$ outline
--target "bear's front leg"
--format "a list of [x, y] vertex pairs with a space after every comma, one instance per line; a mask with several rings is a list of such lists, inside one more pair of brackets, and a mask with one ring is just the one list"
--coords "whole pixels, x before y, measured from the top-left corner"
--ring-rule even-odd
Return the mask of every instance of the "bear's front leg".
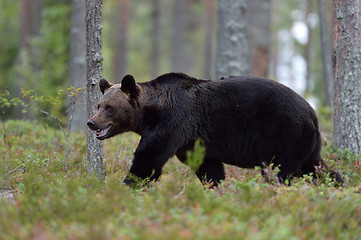
[[176, 139], [168, 133], [165, 137], [158, 134], [149, 134], [145, 135], [143, 134], [140, 142], [134, 154], [133, 162], [128, 174], [124, 182], [126, 184], [133, 187], [137, 186], [137, 184], [146, 179], [151, 181], [159, 178], [162, 172], [163, 167], [169, 158], [173, 156], [178, 146]]

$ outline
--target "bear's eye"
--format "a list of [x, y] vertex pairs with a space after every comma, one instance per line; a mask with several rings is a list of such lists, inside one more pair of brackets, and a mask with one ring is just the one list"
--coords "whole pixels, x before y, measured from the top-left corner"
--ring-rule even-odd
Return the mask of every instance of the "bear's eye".
[[106, 111], [110, 111], [110, 112], [114, 110], [114, 108], [112, 106], [108, 105], [106, 105], [105, 108]]

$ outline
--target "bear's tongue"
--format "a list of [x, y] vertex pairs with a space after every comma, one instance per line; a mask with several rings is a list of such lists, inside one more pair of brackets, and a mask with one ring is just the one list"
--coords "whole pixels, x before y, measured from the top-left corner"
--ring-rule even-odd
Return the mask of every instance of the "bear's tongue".
[[96, 133], [97, 138], [98, 137], [102, 137], [106, 136], [108, 132], [111, 127], [111, 125], [102, 130], [97, 130]]

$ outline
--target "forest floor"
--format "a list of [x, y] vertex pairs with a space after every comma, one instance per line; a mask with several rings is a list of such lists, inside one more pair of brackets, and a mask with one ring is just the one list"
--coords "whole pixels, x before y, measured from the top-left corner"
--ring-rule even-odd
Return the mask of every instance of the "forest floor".
[[323, 150], [323, 157], [329, 166], [343, 175], [345, 182], [343, 187], [336, 187], [326, 173], [319, 175], [317, 181], [310, 181], [310, 176], [293, 179], [290, 186], [267, 183], [258, 169], [243, 169], [226, 165], [226, 179], [216, 190], [204, 187], [189, 168], [175, 159], [171, 159], [166, 165], [161, 180], [148, 186], [134, 190], [127, 187], [122, 182], [130, 166], [133, 153], [140, 138], [133, 134], [126, 134], [104, 141], [104, 165], [106, 177], [104, 182], [100, 182], [86, 172], [86, 136], [82, 134], [70, 135], [68, 142], [62, 131], [35, 122], [9, 121], [0, 126], [0, 189], [2, 189], [0, 203], [0, 239], [288, 239], [361, 239], [361, 158], [344, 151], [333, 150], [325, 139]]

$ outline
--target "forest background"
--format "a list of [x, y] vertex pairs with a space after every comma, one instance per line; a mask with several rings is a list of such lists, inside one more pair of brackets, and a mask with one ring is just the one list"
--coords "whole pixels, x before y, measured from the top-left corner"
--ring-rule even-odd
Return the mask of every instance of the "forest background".
[[[212, 190], [206, 182], [201, 183], [190, 168], [173, 158], [165, 165], [160, 181], [132, 190], [122, 183], [130, 167], [139, 136], [129, 133], [104, 141], [104, 177], [102, 181], [90, 173], [85, 132], [87, 117], [84, 100], [86, 76], [84, 0], [0, 0], [0, 239], [307, 239], [360, 239], [361, 233], [361, 158], [350, 151], [332, 147], [331, 97], [323, 66], [332, 67], [332, 60], [323, 61], [322, 53], [332, 57], [331, 47], [320, 40], [336, 38], [332, 34], [332, 4], [341, 3], [346, 8], [357, 1], [299, 0], [259, 0], [235, 1], [249, 4], [246, 10], [247, 17], [240, 20], [249, 32], [250, 56], [243, 65], [248, 64], [247, 74], [272, 78], [289, 86], [305, 97], [316, 108], [321, 123], [323, 143], [322, 156], [330, 168], [341, 173], [345, 181], [343, 186], [336, 185], [325, 170], [318, 169], [316, 176], [307, 175], [291, 180], [290, 187], [278, 183], [277, 166], [266, 168], [265, 173], [269, 181], [265, 181], [259, 168], [246, 169], [225, 165], [226, 179], [218, 188]], [[166, 72], [181, 71], [195, 77], [216, 79], [217, 33], [217, 1], [213, 0], [103, 0], [102, 37], [103, 76], [112, 82], [119, 82], [124, 74], [131, 73], [138, 81], [146, 81]], [[357, 88], [348, 86], [343, 97], [351, 96], [354, 92], [356, 97], [344, 103], [357, 109]], [[324, 17], [319, 18], [319, 3], [323, 3]], [[357, 138], [345, 136], [358, 144]], [[342, 131], [348, 125], [341, 122]], [[341, 10], [336, 21], [343, 17]], [[348, 114], [340, 111], [341, 118]], [[195, 154], [191, 158], [201, 158]]]
[[[138, 81], [150, 80], [163, 73], [174, 71], [181, 71], [198, 78], [208, 78], [215, 79], [216, 31], [216, 1], [202, 1], [198, 0], [176, 1], [154, 0], [150, 1], [130, 0], [119, 1], [113, 0], [104, 0], [103, 5], [102, 35], [103, 61], [103, 76], [112, 82], [119, 82], [125, 74], [132, 73]], [[82, 36], [72, 37], [78, 29], [72, 30], [72, 21], [82, 21], [82, 9], [74, 10], [74, 6], [82, 1], [58, 0], [40, 0], [26, 1], [0, 0], [0, 31], [6, 34], [1, 34], [0, 39], [1, 52], [0, 57], [0, 90], [9, 90], [10, 96], [21, 96], [20, 89], [33, 89], [36, 95], [47, 97], [57, 96], [59, 90], [63, 91], [61, 107], [56, 110], [50, 110], [50, 105], [44, 106], [44, 110], [56, 112], [66, 123], [67, 112], [66, 89], [71, 86], [78, 87], [85, 87], [85, 80], [81, 72], [85, 65], [79, 62], [79, 56], [72, 55], [72, 51], [76, 51], [76, 43], [82, 40]], [[251, 7], [254, 1], [250, 1], [247, 21], [252, 49], [258, 44], [263, 44], [260, 55], [255, 52], [249, 60], [254, 69], [249, 74], [272, 78], [289, 86], [308, 99], [314, 107], [318, 107], [323, 112], [330, 113], [329, 109], [323, 107], [328, 105], [325, 91], [323, 74], [319, 23], [317, 1], [300, 1], [275, 0], [271, 1], [261, 1], [265, 12], [257, 13], [262, 7]], [[6, 113], [8, 118], [33, 118], [37, 116], [21, 113], [14, 108]], [[325, 1], [330, 39], [331, 39], [332, 14], [331, 1]], [[75, 129], [85, 129], [85, 121], [81, 124], [74, 123]], [[258, 19], [267, 25], [260, 25]], [[259, 64], [262, 69], [256, 69]], [[75, 83], [71, 78], [77, 78]]]

